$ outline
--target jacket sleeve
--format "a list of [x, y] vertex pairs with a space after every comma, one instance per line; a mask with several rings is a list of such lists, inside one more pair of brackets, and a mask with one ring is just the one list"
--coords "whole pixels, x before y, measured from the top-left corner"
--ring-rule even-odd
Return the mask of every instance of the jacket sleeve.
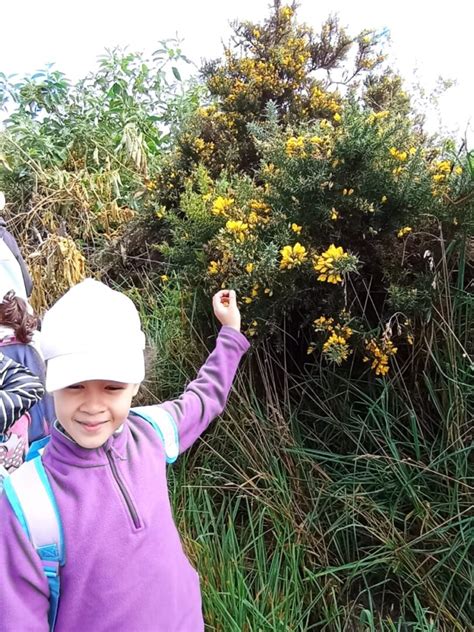
[[6, 496], [1, 496], [0, 501], [0, 565], [2, 577], [0, 583], [0, 602], [1, 606], [0, 625], [0, 632], [48, 632], [49, 588], [38, 556], [25, 534], [12, 510]]
[[247, 339], [240, 333], [229, 327], [225, 326], [220, 329], [215, 348], [199, 371], [197, 378], [188, 385], [184, 392], [179, 398], [166, 402], [161, 405], [173, 418], [177, 426], [179, 442], [179, 452], [181, 453], [191, 446], [217, 415], [221, 414], [224, 409], [240, 360], [249, 347]]
[[44, 393], [44, 388], [39, 377], [35, 376], [25, 367], [15, 362], [0, 352], [0, 433], [6, 433], [16, 420], [33, 406], [36, 402], [40, 400]]
[[30, 297], [32, 292], [32, 280], [30, 275], [25, 261], [22, 256], [17, 243], [14, 237], [9, 231], [5, 230], [3, 234], [3, 238], [6, 244], [9, 248], [18, 262], [21, 269], [27, 297]]

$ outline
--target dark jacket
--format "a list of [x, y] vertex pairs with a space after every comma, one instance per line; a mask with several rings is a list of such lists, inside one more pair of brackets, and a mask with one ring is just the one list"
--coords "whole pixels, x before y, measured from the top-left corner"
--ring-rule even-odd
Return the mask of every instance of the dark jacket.
[[[27, 368], [33, 375], [37, 377], [44, 388], [45, 378], [45, 365], [37, 350], [30, 344], [15, 343], [5, 344], [5, 341], [0, 340], [0, 352], [17, 363]], [[50, 428], [55, 419], [54, 403], [51, 395], [45, 392], [40, 401], [34, 404], [30, 410], [31, 420], [28, 436], [30, 443], [41, 438], [50, 433]]]

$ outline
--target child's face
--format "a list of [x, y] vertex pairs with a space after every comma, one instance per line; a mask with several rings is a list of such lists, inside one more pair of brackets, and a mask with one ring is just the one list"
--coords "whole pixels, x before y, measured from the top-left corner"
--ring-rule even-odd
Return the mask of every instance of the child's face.
[[91, 380], [78, 383], [53, 392], [56, 415], [61, 425], [76, 443], [85, 448], [92, 449], [102, 446], [127, 418], [133, 396], [138, 392], [138, 385], [110, 381], [96, 380]]

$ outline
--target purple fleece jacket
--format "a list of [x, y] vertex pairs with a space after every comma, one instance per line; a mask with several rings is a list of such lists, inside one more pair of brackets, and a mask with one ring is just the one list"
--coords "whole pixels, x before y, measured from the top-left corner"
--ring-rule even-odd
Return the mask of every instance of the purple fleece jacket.
[[[162, 443], [151, 426], [141, 420], [128, 419], [121, 432], [116, 433], [99, 449], [83, 449], [53, 427], [51, 442], [42, 457], [59, 507], [64, 529], [66, 562], [61, 571], [61, 596], [55, 632], [201, 632], [204, 628], [198, 575], [186, 557], [173, 519], [167, 488], [165, 455]], [[0, 499], [0, 632], [48, 632], [48, 586], [37, 555], [15, 517], [6, 498]], [[249, 345], [243, 335], [228, 327], [223, 327], [217, 339], [216, 346], [197, 376], [178, 399], [162, 404], [177, 423], [181, 453], [189, 447], [224, 408], [239, 362]], [[111, 458], [135, 508], [135, 517], [125, 502], [111, 467]]]

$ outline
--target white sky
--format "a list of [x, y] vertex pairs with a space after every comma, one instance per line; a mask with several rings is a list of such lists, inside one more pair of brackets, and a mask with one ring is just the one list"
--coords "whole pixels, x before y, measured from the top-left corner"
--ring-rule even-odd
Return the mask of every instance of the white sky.
[[[183, 52], [198, 64], [202, 59], [219, 57], [222, 51], [222, 41], [227, 41], [230, 31], [229, 22], [236, 18], [258, 21], [268, 14], [269, 0], [241, 0], [234, 2], [223, 0], [108, 0], [82, 0], [76, 3], [65, 0], [24, 0], [20, 3], [3, 0], [0, 12], [0, 71], [7, 73], [32, 73], [50, 62], [75, 80], [94, 68], [96, 58], [107, 48], [118, 44], [149, 53], [155, 50], [157, 41], [178, 35], [183, 41]], [[317, 30], [330, 12], [338, 13], [342, 24], [347, 26], [351, 35], [365, 28], [389, 29], [392, 43], [390, 53], [393, 66], [409, 81], [414, 81], [416, 68], [418, 80], [428, 92], [434, 89], [438, 77], [456, 80], [458, 85], [450, 89], [440, 100], [441, 121], [431, 112], [429, 118], [430, 131], [450, 131], [463, 139], [470, 119], [468, 136], [470, 148], [474, 148], [474, 64], [470, 45], [473, 29], [473, 6], [468, 0], [453, 0], [449, 3], [436, 3], [425, 0], [332, 0], [328, 2], [313, 0], [300, 0], [299, 18]]]

